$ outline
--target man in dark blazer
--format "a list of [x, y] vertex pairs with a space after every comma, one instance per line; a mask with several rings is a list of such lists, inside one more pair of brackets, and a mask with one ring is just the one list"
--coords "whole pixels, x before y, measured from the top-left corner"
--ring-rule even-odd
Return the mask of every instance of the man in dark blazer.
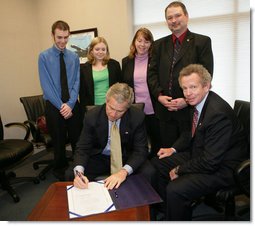
[[[148, 84], [150, 91], [154, 98], [154, 106], [155, 112], [160, 121], [160, 127], [162, 140], [161, 141], [162, 147], [168, 147], [173, 145], [183, 130], [187, 129], [187, 125], [189, 125], [187, 104], [185, 100], [181, 89], [178, 82], [179, 73], [182, 68], [190, 64], [195, 63], [201, 64], [213, 75], [213, 56], [210, 37], [190, 32], [187, 27], [188, 25], [188, 13], [184, 4], [176, 1], [169, 4], [165, 10], [165, 16], [168, 26], [172, 33], [172, 34], [162, 38], [154, 42], [148, 75]], [[175, 62], [174, 61], [174, 51], [175, 45], [177, 38], [181, 46]]]
[[[110, 176], [105, 179], [105, 184], [107, 188], [111, 189], [119, 187], [122, 182], [124, 181], [129, 174], [141, 172], [150, 183], [155, 172], [154, 168], [147, 159], [148, 151], [146, 130], [144, 120], [145, 117], [143, 111], [131, 106], [134, 99], [133, 89], [124, 83], [117, 83], [111, 86], [106, 95], [106, 105], [98, 106], [87, 112], [84, 119], [84, 125], [77, 146], [76, 153], [73, 165], [68, 173], [69, 179], [74, 178], [74, 186], [81, 188], [86, 188], [88, 180], [94, 180], [97, 176], [101, 176], [107, 174]], [[110, 134], [111, 125], [115, 120], [119, 128], [121, 143], [123, 167], [118, 172], [111, 175], [110, 174], [110, 157], [111, 153], [110, 146], [111, 139]], [[80, 173], [80, 177], [75, 175], [76, 170]]]
[[159, 172], [158, 183], [158, 191], [165, 202], [166, 208], [166, 220], [191, 220], [192, 214], [192, 210], [191, 205], [192, 201], [202, 196], [213, 193], [222, 188], [230, 186], [234, 184], [233, 171], [241, 161], [245, 160], [245, 151], [246, 147], [244, 131], [242, 126], [229, 104], [214, 92], [210, 91], [211, 85], [211, 75], [202, 65], [192, 64], [183, 69], [180, 73], [179, 80], [182, 89], [187, 102], [190, 106], [192, 115], [196, 109], [198, 112], [198, 118], [193, 123], [195, 131], [192, 136], [192, 129], [188, 132], [183, 133], [173, 147], [159, 150], [158, 156], [151, 161]]

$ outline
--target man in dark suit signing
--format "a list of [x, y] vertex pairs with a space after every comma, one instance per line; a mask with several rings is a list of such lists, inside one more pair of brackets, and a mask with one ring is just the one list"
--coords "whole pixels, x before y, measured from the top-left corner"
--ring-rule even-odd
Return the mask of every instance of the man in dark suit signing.
[[179, 82], [187, 102], [190, 106], [192, 118], [195, 115], [189, 132], [184, 132], [177, 141], [173, 147], [161, 149], [158, 153], [158, 157], [156, 157], [151, 161], [159, 172], [158, 181], [158, 191], [166, 205], [166, 220], [191, 220], [192, 214], [192, 210], [191, 205], [192, 201], [202, 196], [213, 193], [220, 189], [234, 184], [233, 171], [244, 158], [246, 146], [243, 128], [233, 110], [225, 100], [212, 91], [210, 91], [211, 85], [211, 75], [202, 65], [192, 64], [181, 70], [179, 78]]
[[211, 43], [211, 39], [207, 36], [191, 32], [188, 28], [188, 24], [189, 16], [186, 8], [184, 4], [178, 1], [173, 1], [165, 8], [165, 17], [168, 27], [172, 34], [159, 39], [154, 42], [152, 50], [152, 54], [147, 79], [150, 92], [153, 97], [153, 104], [156, 116], [159, 118], [161, 139], [161, 147], [167, 147], [172, 146], [184, 129], [187, 129], [187, 125], [189, 125], [187, 104], [184, 97], [178, 82], [179, 73], [181, 69], [190, 64], [201, 64], [208, 70], [211, 75], [213, 74], [213, 56]]
[[[106, 95], [106, 104], [94, 108], [85, 115], [83, 127], [77, 146], [73, 167], [71, 167], [71, 172], [67, 173], [68, 179], [74, 178], [74, 186], [81, 188], [86, 188], [89, 180], [94, 180], [97, 176], [101, 176], [106, 174], [111, 175], [104, 180], [105, 186], [109, 189], [118, 188], [123, 181], [125, 181], [127, 176], [133, 173], [142, 173], [151, 183], [155, 171], [152, 165], [147, 159], [148, 151], [146, 130], [144, 121], [145, 117], [144, 112], [130, 105], [133, 103], [134, 97], [133, 89], [124, 83], [116, 83], [110, 87]], [[112, 153], [111, 144], [113, 140], [111, 136], [111, 127], [115, 121], [119, 130], [121, 147], [121, 153], [122, 161], [120, 169], [113, 173], [111, 171], [111, 157]]]

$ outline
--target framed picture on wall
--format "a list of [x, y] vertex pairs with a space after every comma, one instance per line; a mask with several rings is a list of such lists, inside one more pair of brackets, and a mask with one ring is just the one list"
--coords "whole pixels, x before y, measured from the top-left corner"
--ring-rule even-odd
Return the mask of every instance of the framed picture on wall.
[[87, 60], [87, 57], [88, 47], [92, 39], [98, 35], [97, 28], [89, 28], [91, 29], [87, 29], [75, 31], [71, 31], [70, 33], [69, 40], [67, 44], [66, 48], [78, 54], [80, 60], [80, 64], [84, 64]]

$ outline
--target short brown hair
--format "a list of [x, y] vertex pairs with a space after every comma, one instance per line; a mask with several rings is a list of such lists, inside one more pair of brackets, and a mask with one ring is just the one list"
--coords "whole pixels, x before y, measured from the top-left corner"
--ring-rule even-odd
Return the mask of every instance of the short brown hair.
[[187, 17], [188, 13], [188, 12], [185, 5], [181, 2], [177, 1], [173, 1], [175, 2], [171, 2], [165, 9], [165, 16], [166, 18], [166, 13], [168, 8], [173, 7], [181, 7], [183, 11], [184, 15], [186, 15]]
[[58, 29], [63, 31], [67, 31], [66, 30], [70, 33], [70, 28], [68, 24], [64, 21], [60, 20], [56, 21], [52, 26], [52, 32], [53, 36], [55, 34], [55, 30]]
[[151, 44], [151, 45], [148, 52], [149, 52], [149, 56], [151, 56], [152, 49], [152, 45], [154, 41], [153, 35], [152, 34], [150, 30], [146, 28], [142, 27], [143, 28], [138, 29], [135, 34], [133, 38], [132, 42], [130, 46], [130, 50], [129, 55], [130, 58], [134, 58], [136, 53], [137, 53], [137, 51], [135, 47], [135, 42], [138, 36], [141, 35], [142, 35], [145, 40], [150, 42]]

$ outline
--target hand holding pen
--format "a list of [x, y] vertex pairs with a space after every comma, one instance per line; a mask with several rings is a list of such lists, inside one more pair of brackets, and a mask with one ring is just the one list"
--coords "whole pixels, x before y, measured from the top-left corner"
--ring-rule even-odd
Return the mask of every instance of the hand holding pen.
[[85, 176], [80, 172], [76, 170], [75, 173], [74, 185], [75, 187], [83, 189], [88, 188], [88, 185], [89, 181], [86, 176]]

